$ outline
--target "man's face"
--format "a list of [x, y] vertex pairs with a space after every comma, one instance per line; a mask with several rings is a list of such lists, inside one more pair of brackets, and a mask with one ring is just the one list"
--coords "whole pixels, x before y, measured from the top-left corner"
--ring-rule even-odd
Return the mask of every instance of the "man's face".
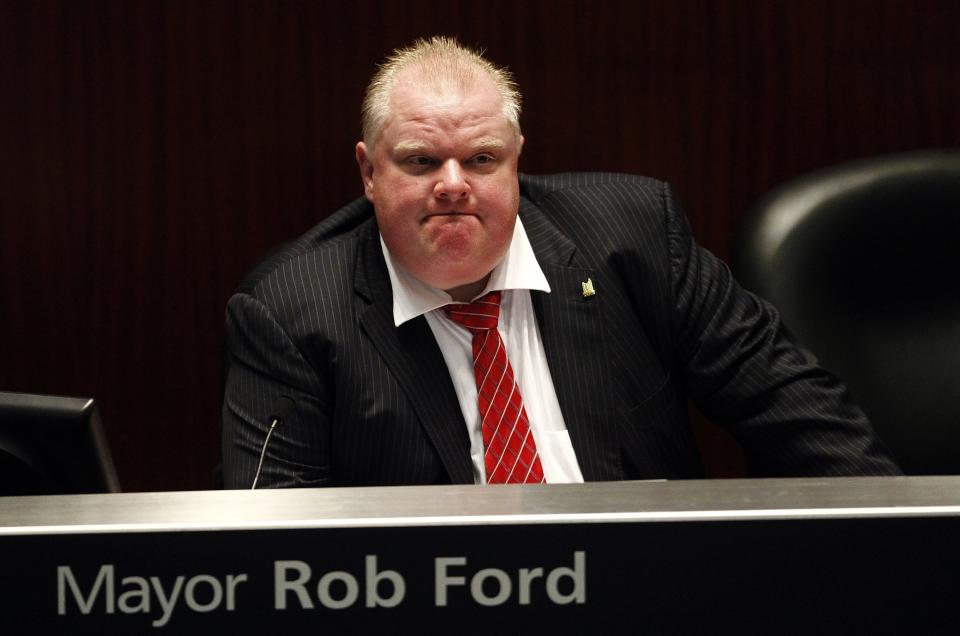
[[389, 115], [371, 151], [362, 141], [355, 147], [367, 198], [373, 203], [381, 234], [394, 259], [411, 274], [430, 285], [451, 292], [455, 299], [481, 291], [489, 272], [500, 262], [511, 240], [519, 204], [517, 164], [523, 140], [501, 112], [501, 98], [492, 81], [483, 76], [463, 91], [452, 82], [449, 90], [441, 94], [420, 90], [414, 81], [403, 82], [403, 74], [391, 93]]

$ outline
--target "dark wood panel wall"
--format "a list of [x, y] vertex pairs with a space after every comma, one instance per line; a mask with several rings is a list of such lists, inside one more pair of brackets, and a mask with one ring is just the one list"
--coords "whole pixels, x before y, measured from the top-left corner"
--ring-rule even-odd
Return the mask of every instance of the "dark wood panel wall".
[[[454, 34], [514, 70], [524, 92], [524, 171], [608, 170], [649, 174], [672, 182], [685, 202], [701, 242], [725, 257], [737, 225], [752, 201], [777, 183], [813, 168], [857, 157], [922, 147], [956, 145], [960, 139], [960, 2], [875, 0], [720, 0], [303, 2], [254, 0], [242, 2], [108, 1], [0, 2], [0, 389], [98, 397], [124, 485], [129, 490], [205, 488], [218, 457], [222, 324], [226, 299], [245, 270], [270, 247], [298, 234], [362, 191], [351, 153], [359, 131], [358, 107], [366, 80], [383, 53], [420, 35]], [[724, 471], [723, 444], [707, 434], [707, 443]]]

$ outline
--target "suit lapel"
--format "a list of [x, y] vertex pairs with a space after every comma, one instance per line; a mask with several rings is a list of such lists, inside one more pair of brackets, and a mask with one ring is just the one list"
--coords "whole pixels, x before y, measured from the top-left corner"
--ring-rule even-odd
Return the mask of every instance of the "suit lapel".
[[[603, 280], [598, 277], [597, 271], [578, 262], [575, 245], [552, 224], [543, 212], [526, 199], [521, 199], [520, 212], [528, 237], [551, 288], [551, 293], [537, 292], [531, 293], [545, 352], [561, 410], [583, 475], [586, 481], [613, 480], [623, 478], [614, 409], [609, 390], [611, 383], [603, 318]], [[596, 295], [584, 297], [582, 286], [589, 278], [595, 286]]]
[[356, 269], [355, 290], [364, 300], [360, 314], [360, 324], [390, 369], [422, 424], [425, 432], [433, 444], [453, 483], [473, 483], [469, 441], [459, 404], [445, 362], [426, 321], [422, 316], [399, 327], [394, 326], [392, 304], [392, 292], [375, 224], [371, 222], [359, 242]]
[[[615, 415], [609, 389], [611, 385], [602, 314], [603, 284], [596, 271], [577, 262], [575, 245], [548, 220], [545, 214], [527, 199], [521, 199], [520, 212], [528, 237], [552, 291], [530, 293], [558, 399], [583, 476], [588, 481], [621, 479], [622, 471]], [[425, 432], [436, 449], [453, 483], [473, 483], [469, 439], [447, 366], [425, 319], [421, 317], [398, 328], [393, 324], [392, 293], [375, 223], [371, 222], [359, 241], [356, 269], [355, 292], [363, 298], [359, 324], [384, 359], [421, 422]], [[581, 284], [590, 278], [598, 289], [595, 296], [584, 298]]]

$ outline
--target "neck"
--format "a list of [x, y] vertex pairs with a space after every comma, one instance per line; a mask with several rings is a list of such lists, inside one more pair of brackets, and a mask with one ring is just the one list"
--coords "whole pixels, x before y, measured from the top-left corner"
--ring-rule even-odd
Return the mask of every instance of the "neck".
[[483, 290], [486, 285], [489, 278], [489, 273], [480, 280], [469, 284], [444, 290], [451, 296], [454, 301], [461, 302], [468, 302], [472, 300]]

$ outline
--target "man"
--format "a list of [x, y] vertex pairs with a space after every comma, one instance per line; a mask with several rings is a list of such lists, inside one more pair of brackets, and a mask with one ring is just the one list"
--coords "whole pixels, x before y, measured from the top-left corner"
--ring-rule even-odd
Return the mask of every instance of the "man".
[[366, 197], [347, 205], [257, 268], [229, 301], [227, 327], [230, 362], [224, 404], [224, 468], [227, 487], [249, 487], [257, 471], [275, 400], [288, 395], [297, 407], [275, 431], [263, 456], [259, 486], [291, 486], [546, 482], [701, 476], [700, 463], [685, 411], [688, 396], [743, 444], [750, 471], [758, 475], [898, 474], [860, 410], [851, 403], [844, 388], [783, 335], [774, 309], [738, 287], [720, 261], [696, 246], [670, 188], [649, 178], [604, 174], [517, 177], [523, 140], [519, 126], [519, 95], [508, 73], [450, 39], [433, 38], [396, 52], [372, 79], [364, 104], [364, 138], [355, 148]]

